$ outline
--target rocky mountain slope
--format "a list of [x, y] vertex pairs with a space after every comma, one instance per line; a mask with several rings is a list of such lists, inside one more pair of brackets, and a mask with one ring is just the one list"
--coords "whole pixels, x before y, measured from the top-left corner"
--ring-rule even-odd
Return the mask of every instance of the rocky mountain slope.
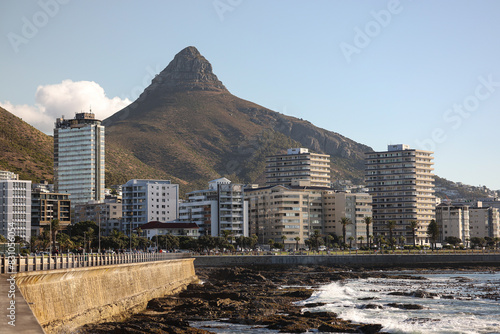
[[[181, 195], [190, 190], [204, 188], [209, 180], [225, 176], [236, 182], [253, 183], [264, 183], [265, 156], [281, 152], [291, 147], [306, 147], [314, 152], [330, 154], [332, 158], [332, 180], [349, 179], [356, 183], [363, 183], [364, 167], [364, 152], [371, 151], [370, 147], [355, 142], [337, 133], [319, 128], [307, 121], [284, 115], [232, 95], [213, 72], [211, 64], [193, 47], [188, 47], [178, 53], [168, 66], [154, 78], [152, 82], [134, 103], [105, 120], [106, 130], [106, 186], [121, 184], [132, 178], [154, 178], [169, 179], [181, 185]], [[20, 174], [20, 178], [34, 181], [53, 180], [53, 137], [44, 134], [4, 109], [0, 107], [0, 170], [7, 170]], [[478, 189], [436, 177], [437, 194], [441, 197], [470, 199], [496, 195], [487, 188]]]
[[[128, 177], [139, 177], [150, 173], [139, 166], [147, 166], [185, 186], [205, 186], [210, 179], [226, 176], [237, 182], [264, 182], [265, 156], [281, 152], [291, 147], [306, 147], [314, 152], [331, 154], [333, 162], [333, 178], [345, 178], [361, 180], [363, 176], [364, 152], [371, 151], [370, 147], [355, 142], [337, 133], [318, 128], [309, 122], [281, 114], [232, 95], [213, 72], [211, 64], [193, 47], [187, 47], [177, 54], [168, 66], [158, 74], [135, 102], [104, 121], [106, 128], [107, 161], [112, 166], [124, 166], [122, 171], [110, 166], [107, 177], [115, 182], [123, 182]], [[140, 163], [131, 165], [130, 158]]]

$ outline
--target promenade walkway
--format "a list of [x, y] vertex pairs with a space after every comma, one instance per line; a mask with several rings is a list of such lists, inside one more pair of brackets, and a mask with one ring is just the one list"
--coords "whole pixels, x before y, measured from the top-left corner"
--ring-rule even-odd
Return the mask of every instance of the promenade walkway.
[[67, 254], [55, 256], [48, 256], [26, 257], [18, 256], [10, 257], [2, 255], [0, 259], [0, 333], [5, 334], [35, 334], [44, 333], [42, 328], [16, 284], [15, 279], [15, 273], [26, 272], [33, 272], [46, 270], [63, 269], [103, 266], [137, 263], [156, 261], [162, 261], [190, 257], [190, 254], [154, 253], [132, 253], [128, 254], [87, 254], [79, 255]]
[[[45, 333], [33, 314], [27, 303], [24, 299], [21, 293], [13, 281], [14, 280], [8, 280], [12, 275], [2, 274], [0, 278], [0, 332], [6, 334], [36, 334]], [[12, 306], [11, 301], [15, 302], [14, 306]]]

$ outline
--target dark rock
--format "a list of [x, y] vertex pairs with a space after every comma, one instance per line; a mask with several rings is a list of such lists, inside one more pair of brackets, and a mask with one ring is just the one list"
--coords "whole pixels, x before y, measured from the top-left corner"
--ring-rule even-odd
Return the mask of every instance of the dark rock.
[[359, 306], [360, 309], [383, 309], [383, 306], [382, 305], [372, 304], [367, 304]]
[[311, 312], [307, 311], [303, 313], [303, 316], [305, 317], [312, 318], [310, 317], [318, 318], [316, 317], [323, 318], [336, 318], [337, 316], [337, 314], [333, 312]]
[[383, 326], [380, 324], [368, 324], [358, 327], [358, 331], [365, 334], [374, 334], [379, 333]]
[[318, 302], [316, 303], [307, 303], [303, 306], [307, 308], [312, 308], [326, 305], [327, 304], [322, 302]]
[[228, 92], [222, 83], [212, 71], [212, 66], [199, 52], [195, 47], [190, 46], [180, 51], [163, 71], [162, 71], [152, 80], [152, 84], [148, 88], [149, 90], [158, 89], [162, 91], [197, 91], [195, 90], [209, 91]]
[[425, 308], [421, 305], [415, 304], [406, 304], [394, 303], [390, 303], [386, 306], [402, 309], [411, 310], [419, 310]]
[[397, 291], [388, 293], [388, 295], [405, 296], [420, 298], [433, 298], [438, 296], [438, 294], [434, 293], [427, 292], [422, 290], [416, 290], [418, 291], [410, 292], [401, 292]]
[[363, 301], [371, 300], [375, 300], [379, 298], [373, 297], [365, 297], [363, 298], [358, 298], [358, 300]]
[[346, 328], [346, 326], [342, 324], [323, 324], [318, 327], [318, 331], [321, 332], [343, 333], [358, 333], [358, 331], [354, 328]]

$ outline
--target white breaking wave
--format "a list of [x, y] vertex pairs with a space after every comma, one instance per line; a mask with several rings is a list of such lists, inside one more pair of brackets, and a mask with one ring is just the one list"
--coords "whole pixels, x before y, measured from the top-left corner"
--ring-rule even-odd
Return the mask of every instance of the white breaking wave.
[[[340, 318], [358, 323], [378, 323], [383, 325], [383, 331], [391, 333], [431, 333], [442, 334], [447, 333], [467, 334], [500, 333], [500, 301], [482, 298], [486, 293], [500, 293], [500, 274], [465, 274], [461, 273], [456, 275], [418, 275], [426, 276], [429, 280], [369, 279], [348, 280], [344, 282], [335, 282], [319, 288], [309, 299], [296, 303], [303, 306], [309, 303], [324, 303], [326, 305], [304, 309], [311, 311], [328, 311], [337, 313]], [[435, 293], [440, 295], [431, 298], [419, 298], [411, 296], [389, 295], [389, 292], [411, 293], [417, 291], [423, 291], [427, 293]], [[424, 309], [403, 309], [389, 306], [390, 303], [415, 305], [422, 306]]]

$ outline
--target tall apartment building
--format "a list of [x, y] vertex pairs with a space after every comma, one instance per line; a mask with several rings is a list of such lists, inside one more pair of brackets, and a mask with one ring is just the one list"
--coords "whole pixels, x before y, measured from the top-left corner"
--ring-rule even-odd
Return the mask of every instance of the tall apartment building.
[[465, 246], [469, 246], [468, 241], [470, 239], [469, 226], [469, 207], [465, 205], [452, 205], [443, 203], [436, 206], [436, 223], [438, 224], [440, 232], [440, 243], [445, 241], [446, 237], [456, 237], [460, 239]]
[[46, 228], [50, 228], [50, 224], [53, 219], [59, 220], [60, 227], [63, 229], [67, 227], [71, 222], [71, 202], [69, 199], [69, 194], [57, 193], [48, 192], [42, 188], [34, 188], [32, 192], [31, 203], [31, 227], [32, 235], [38, 235]]
[[178, 216], [179, 196], [179, 186], [176, 184], [172, 184], [170, 180], [154, 180], [132, 179], [122, 186], [122, 224], [123, 232], [127, 233], [131, 230], [151, 221], [159, 221], [163, 222], [176, 220]]
[[66, 193], [70, 194], [70, 199], [73, 205], [86, 203], [92, 201], [103, 201], [105, 192], [105, 128], [101, 125], [101, 121], [96, 119], [94, 113], [77, 113], [74, 119], [67, 120], [63, 118], [57, 118], [54, 131], [54, 170], [55, 192], [60, 193]]
[[330, 176], [331, 171], [330, 160], [330, 156], [325, 154], [312, 153], [306, 148], [293, 148], [287, 150], [287, 154], [276, 155], [266, 157], [266, 185], [292, 185], [292, 181], [310, 181], [310, 186], [317, 187], [329, 187], [331, 183]]
[[435, 208], [433, 164], [433, 152], [412, 149], [407, 145], [389, 145], [387, 151], [379, 152], [365, 152], [365, 180], [373, 199], [373, 228], [374, 236], [389, 235], [388, 222], [395, 221], [397, 226], [393, 230], [393, 238], [405, 237], [407, 245], [412, 243], [412, 232], [409, 226], [411, 221], [416, 221], [420, 224], [416, 234], [418, 244], [429, 244], [429, 239], [427, 233], [427, 227], [431, 220], [435, 218]]
[[368, 235], [367, 228], [364, 218], [372, 216], [372, 197], [367, 193], [353, 193], [326, 191], [323, 194], [324, 230], [326, 234], [335, 234], [340, 237], [343, 236], [343, 228], [341, 221], [343, 217], [348, 218], [351, 223], [346, 226], [346, 238], [345, 242], [354, 246], [359, 246], [366, 245], [370, 236], [373, 236], [373, 224], [368, 225]]
[[179, 220], [186, 222], [194, 222], [200, 227], [200, 235], [222, 236], [223, 230], [231, 231], [233, 237], [244, 236], [249, 236], [248, 231], [248, 207], [244, 199], [243, 185], [239, 184], [233, 184], [228, 178], [219, 178], [209, 182], [208, 189], [194, 191], [187, 194], [188, 200], [180, 204], [179, 215]]
[[479, 206], [469, 208], [470, 213], [469, 216], [470, 233], [470, 237], [482, 237], [480, 238], [489, 237], [493, 238], [500, 237], [500, 216], [499, 211], [500, 209], [492, 207], [482, 207], [480, 203]]
[[15, 180], [0, 180], [0, 234], [8, 238], [15, 236], [18, 236], [29, 242], [31, 235], [31, 181]]

